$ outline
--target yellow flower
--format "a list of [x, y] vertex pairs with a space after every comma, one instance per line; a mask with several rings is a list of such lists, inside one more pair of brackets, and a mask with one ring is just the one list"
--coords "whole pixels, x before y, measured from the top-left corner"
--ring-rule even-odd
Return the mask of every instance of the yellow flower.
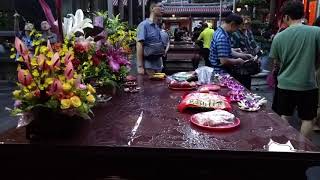
[[48, 51], [47, 57], [52, 58], [54, 54], [52, 54], [54, 53], [50, 51], [49, 53]]
[[65, 52], [64, 51], [60, 51], [59, 54], [60, 56], [64, 56], [65, 54]]
[[91, 94], [95, 94], [96, 92], [95, 88], [92, 87], [91, 84], [87, 84], [87, 88], [88, 90]]
[[63, 90], [66, 92], [70, 91], [72, 87], [69, 83], [64, 83], [63, 86]]
[[28, 91], [30, 90], [26, 87], [23, 87], [23, 91], [26, 93], [30, 92]]
[[39, 77], [39, 73], [38, 70], [34, 70], [32, 73], [33, 76], [35, 77]]
[[45, 80], [45, 84], [50, 85], [53, 83], [53, 78], [46, 78]]
[[86, 98], [87, 101], [92, 104], [95, 102], [95, 97], [93, 95], [89, 94]]
[[71, 102], [74, 107], [79, 107], [83, 104], [82, 103], [79, 97], [78, 96], [74, 96], [70, 98]]
[[34, 87], [36, 87], [36, 83], [34, 82], [32, 82], [28, 87], [30, 90]]
[[14, 92], [12, 93], [15, 98], [19, 97], [19, 96], [21, 92], [21, 90], [14, 90], [16, 91], [12, 91]]
[[58, 77], [60, 81], [65, 81], [66, 77], [63, 75], [59, 75]]
[[63, 109], [69, 109], [71, 105], [71, 100], [69, 99], [62, 99], [61, 102], [60, 108]]
[[68, 52], [68, 49], [67, 45], [64, 44], [62, 50], [62, 51], [67, 52]]
[[71, 80], [67, 80], [67, 84], [68, 83], [73, 86], [75, 82], [75, 79], [69, 79]]
[[31, 100], [33, 96], [32, 93], [26, 93], [24, 96], [27, 100]]
[[12, 54], [11, 56], [10, 54], [10, 59], [15, 59], [16, 58], [16, 54]]
[[38, 64], [36, 59], [34, 58], [32, 58], [31, 63], [32, 66], [37, 66]]
[[23, 56], [20, 56], [17, 61], [20, 62], [24, 62], [24, 61], [22, 57]]
[[48, 50], [49, 49], [45, 46], [41, 46], [40, 48], [40, 52], [41, 54], [45, 54]]

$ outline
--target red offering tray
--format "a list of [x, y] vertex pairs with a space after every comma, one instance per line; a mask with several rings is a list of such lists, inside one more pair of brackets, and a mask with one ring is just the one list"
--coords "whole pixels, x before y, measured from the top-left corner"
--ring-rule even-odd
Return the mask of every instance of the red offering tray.
[[199, 87], [199, 91], [202, 92], [217, 91], [221, 89], [222, 88], [218, 85], [212, 84], [208, 84], [210, 85], [204, 85]]
[[210, 126], [206, 126], [200, 125], [196, 119], [192, 117], [191, 116], [190, 122], [195, 125], [204, 129], [215, 131], [222, 131], [231, 130], [239, 126], [240, 124], [240, 119], [238, 118], [236, 118], [235, 122], [232, 124], [223, 125], [219, 126], [212, 127]]
[[168, 86], [169, 89], [179, 91], [191, 91], [196, 89], [198, 87], [174, 87]]

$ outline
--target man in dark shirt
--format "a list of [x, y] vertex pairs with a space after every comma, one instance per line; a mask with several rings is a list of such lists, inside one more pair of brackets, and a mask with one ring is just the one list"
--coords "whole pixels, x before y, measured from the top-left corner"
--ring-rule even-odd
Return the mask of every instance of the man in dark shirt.
[[[231, 33], [237, 31], [239, 27], [243, 22], [243, 20], [241, 16], [234, 14], [232, 14], [227, 17], [225, 21], [221, 26], [217, 28], [216, 32], [214, 33], [214, 37], [211, 43], [209, 61], [211, 62], [211, 66], [214, 68], [215, 72], [222, 73], [231, 73], [229, 69], [232, 69], [234, 65], [240, 65], [244, 63], [244, 60], [249, 59], [254, 57], [250, 54], [240, 53], [233, 50], [232, 51], [230, 39], [228, 33]], [[235, 77], [238, 81], [244, 85], [245, 87], [250, 88], [251, 84], [251, 79], [245, 79], [242, 77]]]

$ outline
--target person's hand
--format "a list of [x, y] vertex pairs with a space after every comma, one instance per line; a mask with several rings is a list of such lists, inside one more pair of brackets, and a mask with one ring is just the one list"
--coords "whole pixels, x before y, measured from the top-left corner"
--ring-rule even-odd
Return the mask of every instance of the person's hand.
[[145, 73], [145, 71], [143, 67], [138, 67], [137, 72], [138, 70], [138, 74], [144, 75]]
[[15, 18], [16, 18], [20, 16], [17, 12], [13, 15]]
[[238, 52], [242, 52], [241, 48], [234, 48], [234, 51]]
[[244, 59], [253, 59], [255, 57], [253, 55], [249, 54], [244, 54]]
[[241, 58], [237, 58], [236, 61], [236, 63], [241, 65], [244, 64], [245, 61]]

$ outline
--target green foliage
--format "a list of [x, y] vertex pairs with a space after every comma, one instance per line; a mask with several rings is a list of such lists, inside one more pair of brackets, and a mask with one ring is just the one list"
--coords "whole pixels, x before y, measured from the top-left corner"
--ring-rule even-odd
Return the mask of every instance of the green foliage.
[[47, 107], [51, 109], [58, 109], [59, 105], [59, 104], [58, 100], [52, 98], [47, 102], [46, 103], [46, 107]]

